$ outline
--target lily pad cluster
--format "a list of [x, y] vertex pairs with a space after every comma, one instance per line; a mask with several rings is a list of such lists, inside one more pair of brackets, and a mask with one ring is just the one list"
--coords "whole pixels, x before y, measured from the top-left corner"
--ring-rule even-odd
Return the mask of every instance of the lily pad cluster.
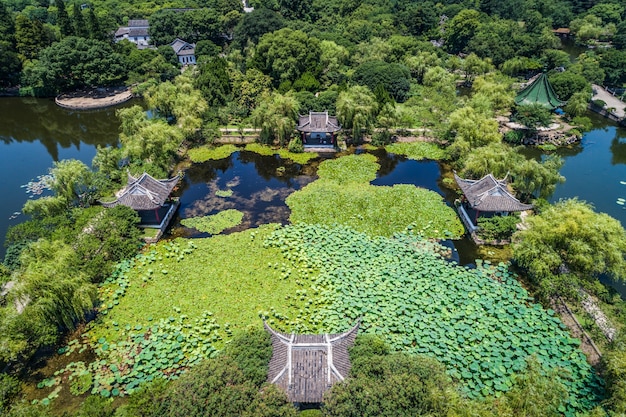
[[397, 234], [390, 238], [369, 236], [346, 227], [333, 228], [317, 225], [298, 224], [277, 230], [265, 243], [280, 248], [288, 259], [297, 259], [296, 267], [306, 266], [321, 271], [313, 283], [318, 299], [310, 320], [329, 332], [342, 332], [361, 317], [363, 330], [380, 335], [396, 350], [432, 356], [442, 362], [451, 376], [462, 383], [469, 398], [496, 395], [510, 389], [514, 375], [525, 368], [527, 357], [535, 356], [544, 367], [563, 369], [561, 381], [568, 389], [569, 395], [566, 409], [568, 413], [589, 409], [598, 402], [602, 394], [602, 383], [588, 364], [576, 338], [570, 337], [564, 326], [551, 310], [545, 310], [533, 301], [504, 264], [478, 263], [478, 269], [472, 270], [447, 261], [432, 248], [437, 245], [411, 232]]
[[218, 234], [226, 229], [234, 227], [240, 224], [244, 215], [241, 211], [233, 209], [230, 209], [221, 211], [216, 214], [206, 216], [183, 219], [181, 222], [184, 226], [197, 229], [202, 232], [213, 234]]
[[405, 229], [412, 224], [420, 225], [423, 234], [428, 237], [443, 239], [459, 237], [464, 229], [454, 210], [445, 204], [441, 196], [436, 192], [406, 184], [400, 184], [392, 187], [371, 185], [370, 181], [376, 178], [376, 173], [380, 166], [376, 161], [376, 156], [368, 154], [346, 156], [322, 162], [318, 170], [319, 179], [289, 196], [286, 201], [292, 212], [290, 217], [291, 223], [323, 224], [329, 226], [336, 224], [347, 225], [356, 230], [373, 235], [389, 236]]

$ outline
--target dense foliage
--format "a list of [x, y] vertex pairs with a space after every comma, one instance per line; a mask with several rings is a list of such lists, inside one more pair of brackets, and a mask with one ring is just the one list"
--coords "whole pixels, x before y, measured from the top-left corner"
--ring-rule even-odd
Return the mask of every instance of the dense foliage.
[[343, 330], [360, 317], [363, 331], [379, 335], [395, 350], [422, 354], [436, 358], [443, 363], [451, 377], [462, 382], [466, 394], [473, 398], [511, 390], [513, 374], [525, 370], [527, 357], [534, 355], [542, 365], [549, 369], [563, 368], [568, 372], [557, 378], [569, 391], [565, 406], [569, 411], [589, 409], [598, 401], [600, 382], [586, 361], [584, 354], [578, 349], [579, 341], [571, 338], [554, 312], [535, 304], [504, 264], [496, 266], [485, 264], [474, 270], [454, 265], [435, 252], [444, 250], [438, 245], [422, 240], [413, 233], [397, 234], [393, 238], [371, 237], [344, 227], [331, 229], [315, 225], [294, 225], [277, 230], [268, 242], [273, 247], [280, 248], [297, 268], [316, 268], [321, 272], [312, 282], [319, 305], [311, 314], [310, 321], [332, 332]]
[[546, 296], [556, 294], [571, 295], [576, 293], [578, 280], [592, 280], [605, 273], [617, 279], [624, 279], [626, 272], [626, 262], [623, 255], [626, 250], [626, 232], [618, 221], [603, 213], [596, 213], [588, 203], [574, 199], [561, 201], [528, 219], [528, 229], [520, 231], [516, 236], [519, 240], [513, 247], [515, 261], [525, 269]]

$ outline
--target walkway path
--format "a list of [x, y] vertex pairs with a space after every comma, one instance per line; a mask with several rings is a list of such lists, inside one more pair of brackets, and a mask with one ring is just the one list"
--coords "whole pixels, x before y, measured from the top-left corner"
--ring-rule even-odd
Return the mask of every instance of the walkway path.
[[592, 84], [593, 93], [592, 100], [603, 100], [606, 104], [606, 108], [613, 108], [612, 113], [620, 119], [626, 118], [626, 110], [625, 112], [626, 103], [620, 100], [602, 87], [596, 84]]

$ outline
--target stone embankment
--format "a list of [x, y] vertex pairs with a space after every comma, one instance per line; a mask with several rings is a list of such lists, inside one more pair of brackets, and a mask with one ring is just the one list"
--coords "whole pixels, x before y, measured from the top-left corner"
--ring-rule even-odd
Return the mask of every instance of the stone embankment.
[[82, 90], [57, 96], [55, 100], [56, 104], [61, 107], [73, 110], [88, 110], [104, 108], [120, 104], [132, 99], [133, 95], [129, 87], [116, 87], [114, 88], [99, 88], [92, 90]]

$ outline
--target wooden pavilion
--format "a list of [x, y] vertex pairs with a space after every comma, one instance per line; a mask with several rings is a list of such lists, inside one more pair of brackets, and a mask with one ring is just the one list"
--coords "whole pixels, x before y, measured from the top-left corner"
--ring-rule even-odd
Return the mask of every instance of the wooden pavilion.
[[332, 147], [336, 146], [336, 133], [342, 129], [335, 116], [330, 116], [326, 110], [325, 112], [311, 112], [307, 115], [300, 115], [296, 129], [301, 133], [302, 142], [305, 147]]
[[[459, 213], [463, 222], [471, 233], [475, 232], [478, 228], [475, 223], [478, 217], [483, 213], [488, 216], [492, 216], [496, 214], [503, 215], [507, 215], [512, 212], [517, 212], [532, 209], [532, 205], [522, 203], [508, 191], [506, 179], [498, 180], [490, 173], [479, 180], [462, 179], [454, 172], [455, 180], [463, 192], [464, 198], [463, 203], [458, 207]], [[473, 210], [474, 214], [474, 221], [470, 215]]]
[[129, 172], [127, 186], [121, 190], [116, 194], [117, 198], [113, 201], [109, 202], [102, 202], [103, 206], [109, 208], [119, 205], [123, 205], [131, 208], [137, 212], [141, 218], [141, 222], [140, 226], [146, 228], [157, 228], [163, 230], [167, 225], [171, 219], [179, 204], [177, 200], [170, 199], [170, 194], [179, 181], [179, 176], [168, 179], [157, 180], [145, 172], [140, 177], [133, 177]]
[[335, 383], [344, 380], [347, 376], [351, 367], [348, 350], [354, 343], [361, 322], [357, 324], [345, 333], [337, 334], [306, 335], [286, 334], [275, 331], [265, 322], [264, 327], [271, 335], [273, 350], [273, 354], [269, 364], [268, 381], [280, 387], [287, 395], [290, 402], [306, 404], [318, 404], [322, 402], [324, 393]]

